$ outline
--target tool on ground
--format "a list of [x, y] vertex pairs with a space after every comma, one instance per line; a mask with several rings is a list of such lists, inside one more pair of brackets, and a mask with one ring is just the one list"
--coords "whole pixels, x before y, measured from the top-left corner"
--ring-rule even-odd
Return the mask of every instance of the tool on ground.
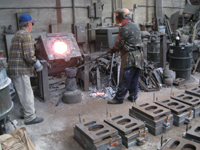
[[161, 148], [163, 145], [163, 134], [161, 137]]
[[108, 109], [106, 107], [106, 115], [108, 119]]
[[112, 79], [112, 74], [113, 62], [115, 55], [115, 53], [113, 53], [112, 56], [111, 66], [110, 71], [109, 83], [109, 87], [110, 87]]
[[58, 106], [59, 104], [62, 100], [63, 96], [66, 91], [67, 87], [62, 93], [61, 97], [60, 98], [55, 106]]
[[[171, 95], [169, 96], [172, 96], [172, 93], [173, 83], [172, 81], [171, 88]], [[173, 79], [172, 78], [172, 80], [173, 80]]]
[[79, 113], [79, 121], [81, 124], [81, 118]]

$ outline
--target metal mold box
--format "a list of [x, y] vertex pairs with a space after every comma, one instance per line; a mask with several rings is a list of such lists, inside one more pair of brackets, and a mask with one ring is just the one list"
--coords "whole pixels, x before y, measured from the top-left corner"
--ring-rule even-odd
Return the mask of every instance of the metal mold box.
[[185, 138], [192, 141], [200, 143], [200, 123], [198, 123], [193, 126], [192, 127], [192, 128], [187, 131], [184, 137]]
[[123, 145], [127, 148], [137, 145], [141, 145], [145, 143], [148, 139], [148, 128], [146, 128], [144, 123], [141, 121], [131, 117], [127, 115], [120, 115], [122, 114], [115, 116], [111, 118], [105, 120], [103, 121], [107, 123], [119, 131], [119, 135], [122, 137], [122, 141]]
[[200, 97], [200, 87], [195, 87], [193, 88], [192, 88], [185, 90], [185, 93], [193, 95]]
[[189, 121], [193, 118], [193, 114], [192, 107], [188, 105], [178, 101], [171, 99], [167, 99], [163, 100], [155, 101], [157, 102], [155, 103], [166, 108], [170, 109], [172, 113], [174, 118], [174, 122], [172, 123], [176, 126], [179, 126], [184, 124], [185, 123], [189, 123]]
[[138, 105], [136, 105], [132, 106], [132, 110], [138, 111], [137, 112], [142, 114], [153, 120], [156, 120], [163, 116], [167, 116], [172, 113], [171, 112], [170, 110], [156, 104], [152, 102], [153, 103], [145, 103]]
[[195, 118], [200, 116], [200, 98], [196, 97], [195, 96], [184, 93], [180, 94], [179, 94], [171, 97], [171, 98], [184, 103], [189, 105], [192, 106], [192, 111], [193, 109], [194, 113], [193, 117]]
[[141, 114], [134, 110], [130, 109], [129, 110], [129, 114], [130, 116], [141, 120], [141, 121], [145, 121], [146, 127], [147, 125], [148, 130], [151, 134], [155, 135], [155, 136], [166, 132], [167, 131], [171, 130], [173, 125], [173, 116], [174, 115], [170, 114], [166, 116], [163, 116], [156, 120], [153, 120], [142, 114]]
[[170, 140], [170, 141], [165, 144], [161, 149], [162, 150], [185, 150], [187, 149], [190, 150], [188, 149], [193, 150], [200, 150], [200, 144], [193, 142], [179, 137], [175, 137], [171, 139]]
[[[89, 121], [91, 122], [82, 123], [75, 125], [74, 130], [74, 137], [81, 146], [85, 149], [91, 150], [95, 150], [110, 149], [108, 150], [120, 149], [121, 143], [122, 145], [122, 140], [120, 136], [118, 135], [118, 131], [112, 127], [103, 122], [95, 121]], [[117, 144], [113, 146], [110, 146], [116, 142]]]

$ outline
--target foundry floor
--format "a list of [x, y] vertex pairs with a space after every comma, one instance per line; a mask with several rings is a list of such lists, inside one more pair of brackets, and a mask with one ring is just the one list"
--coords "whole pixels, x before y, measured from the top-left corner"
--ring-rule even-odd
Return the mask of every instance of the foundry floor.
[[[82, 92], [82, 102], [75, 104], [67, 104], [61, 103], [56, 108], [55, 104], [57, 103], [59, 97], [54, 97], [43, 103], [35, 99], [35, 105], [38, 117], [42, 116], [44, 118], [44, 122], [34, 125], [25, 126], [29, 137], [34, 144], [37, 150], [82, 150], [81, 146], [74, 140], [73, 135], [73, 126], [79, 123], [79, 115], [80, 113], [81, 119], [85, 119], [85, 121], [98, 120], [102, 120], [106, 119], [106, 108], [108, 109], [108, 113], [114, 116], [120, 114], [129, 114], [129, 109], [133, 104], [126, 98], [123, 104], [115, 105], [108, 105], [107, 102], [108, 99], [104, 99], [94, 98], [89, 96], [90, 92]], [[149, 133], [149, 138], [145, 145], [128, 148], [131, 150], [156, 150], [160, 145], [160, 141], [161, 135], [155, 136]], [[185, 88], [190, 88], [199, 86], [200, 73], [195, 73], [197, 74], [191, 76], [191, 78], [185, 86], [179, 87], [173, 87], [172, 91], [175, 95], [184, 92]], [[167, 139], [176, 136], [182, 137], [183, 131], [184, 133], [187, 126], [183, 125], [179, 127], [174, 126], [171, 130], [163, 134], [163, 139]], [[15, 106], [11, 114], [11, 119], [16, 121], [19, 127], [20, 126], [24, 125], [23, 120], [24, 119], [20, 119], [19, 106], [14, 99]], [[138, 97], [137, 104], [145, 102], [149, 102], [153, 101], [153, 92], [138, 92], [139, 99]], [[165, 99], [170, 97], [171, 91], [171, 87], [167, 88], [163, 88], [159, 91], [155, 92], [155, 96], [159, 99]], [[191, 121], [190, 125], [193, 125], [200, 121], [200, 116]], [[122, 150], [126, 149], [123, 145]]]

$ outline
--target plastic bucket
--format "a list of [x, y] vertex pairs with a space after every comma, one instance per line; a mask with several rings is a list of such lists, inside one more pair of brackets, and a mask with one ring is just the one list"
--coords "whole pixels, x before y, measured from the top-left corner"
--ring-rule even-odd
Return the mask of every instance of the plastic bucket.
[[165, 33], [166, 26], [158, 26], [158, 31], [163, 34]]

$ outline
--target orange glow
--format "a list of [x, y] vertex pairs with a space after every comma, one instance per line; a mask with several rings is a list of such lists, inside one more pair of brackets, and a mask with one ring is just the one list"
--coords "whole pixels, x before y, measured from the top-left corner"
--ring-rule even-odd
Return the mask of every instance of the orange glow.
[[106, 94], [102, 92], [98, 92], [93, 94], [96, 96], [106, 96]]
[[64, 42], [60, 41], [58, 41], [54, 43], [54, 51], [59, 54], [63, 54], [67, 52], [67, 46]]

